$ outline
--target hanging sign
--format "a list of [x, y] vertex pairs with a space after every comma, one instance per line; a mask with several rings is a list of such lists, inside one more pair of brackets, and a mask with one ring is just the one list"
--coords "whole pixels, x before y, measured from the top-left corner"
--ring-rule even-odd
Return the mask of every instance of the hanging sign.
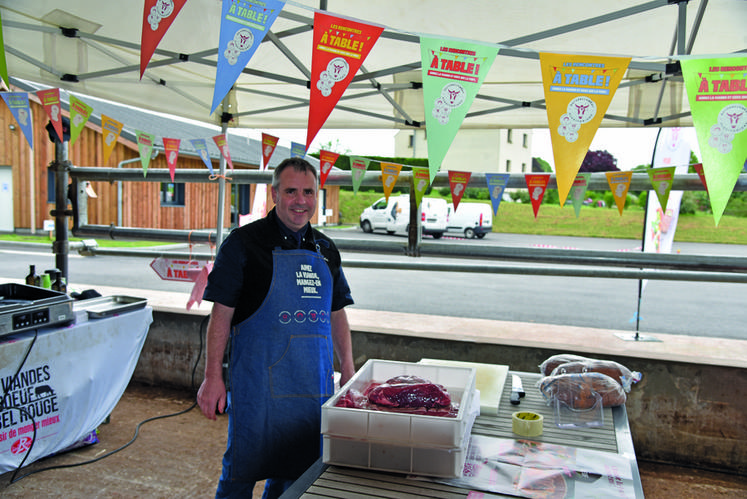
[[187, 0], [145, 0], [141, 36], [140, 73], [140, 80], [156, 48]]
[[496, 174], [486, 173], [486, 180], [494, 214], [496, 216], [507, 184], [510, 177], [510, 173], [504, 173]]
[[332, 169], [340, 154], [329, 151], [324, 150], [320, 150], [319, 154], [320, 154], [319, 160], [320, 164], [320, 189], [323, 188], [327, 178]]
[[30, 120], [30, 110], [28, 94], [25, 92], [4, 92], [0, 94], [10, 110], [13, 116], [23, 132], [30, 147], [33, 149], [33, 133]]
[[306, 154], [306, 147], [302, 143], [291, 142], [290, 157], [294, 157], [303, 158]]
[[64, 142], [63, 128], [62, 119], [60, 99], [60, 93], [58, 88], [54, 88], [52, 89], [40, 90], [36, 92], [53, 126], [58, 138], [59, 142]]
[[539, 209], [545, 194], [550, 177], [550, 174], [542, 173], [535, 174], [526, 174], [525, 179], [528, 189], [533, 210], [535, 219], [537, 218]]
[[307, 150], [317, 134], [375, 44], [384, 28], [383, 26], [368, 24], [352, 19], [332, 16], [315, 10], [313, 28], [312, 63], [311, 86], [306, 144]]
[[69, 143], [72, 146], [80, 134], [93, 111], [93, 108], [76, 97], [71, 95], [69, 99], [70, 113], [70, 129], [71, 135]]
[[155, 140], [155, 135], [136, 130], [137, 143], [140, 154], [140, 158], [143, 170], [143, 177], [147, 176], [147, 172]]
[[214, 172], [212, 163], [211, 159], [209, 155], [206, 139], [191, 139], [190, 143], [201, 158], [208, 169], [211, 176], [213, 176]]
[[402, 166], [401, 164], [387, 163], [383, 162], [380, 164], [382, 175], [382, 181], [384, 194], [387, 202], [400, 173]]
[[497, 54], [496, 47], [453, 40], [445, 40], [421, 37], [422, 82], [425, 111], [430, 178], [432, 182], [439, 170], [445, 156]]
[[179, 151], [180, 139], [170, 138], [163, 137], [163, 141], [165, 154], [169, 170], [171, 181], [174, 182], [175, 172], [176, 165]]
[[233, 0], [222, 0], [222, 7], [218, 56], [214, 91], [211, 109], [211, 115], [227, 94], [259, 46], [268, 31], [285, 5], [283, 1], [271, 0], [264, 0], [256, 2], [252, 2]]
[[412, 167], [412, 173], [416, 198], [416, 202], [419, 207], [423, 197], [426, 191], [430, 184], [430, 176], [428, 168], [416, 167]]
[[632, 176], [632, 171], [627, 171], [623, 172], [605, 172], [609, 186], [615, 200], [620, 215], [622, 215], [625, 205], [630, 183]]
[[584, 158], [616, 90], [626, 71], [631, 58], [539, 53], [549, 126], [551, 137], [560, 205], [563, 206]]
[[124, 125], [120, 122], [102, 114], [101, 121], [102, 134], [101, 135], [104, 158], [103, 163], [107, 163], [120, 135]]
[[228, 145], [227, 142], [227, 138], [225, 134], [219, 134], [219, 135], [212, 137], [216, 145], [232, 171], [233, 171], [233, 166]]
[[269, 166], [270, 160], [276, 148], [279, 138], [265, 133], [262, 133], [262, 170], [266, 170]]
[[357, 193], [370, 162], [367, 158], [350, 156], [352, 183], [354, 192], [354, 196]]
[[707, 181], [708, 191], [715, 222], [718, 225], [747, 157], [747, 57], [726, 57], [713, 59], [681, 59], [682, 71], [694, 125], [700, 148], [704, 174]]
[[151, 262], [150, 266], [162, 280], [178, 281], [185, 282], [195, 282], [203, 268], [210, 263], [208, 261], [196, 260], [174, 259], [158, 257]]
[[471, 176], [471, 172], [455, 171], [449, 171], [448, 176], [454, 209], [456, 212], [460, 201], [463, 196]]
[[580, 210], [583, 204], [583, 200], [588, 187], [588, 183], [590, 178], [590, 173], [578, 173], [571, 188], [570, 194], [576, 217], [577, 219], [580, 214]]

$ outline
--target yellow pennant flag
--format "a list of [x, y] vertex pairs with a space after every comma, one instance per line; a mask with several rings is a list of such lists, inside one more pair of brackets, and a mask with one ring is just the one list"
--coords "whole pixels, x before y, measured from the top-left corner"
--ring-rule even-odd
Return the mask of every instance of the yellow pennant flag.
[[383, 189], [387, 202], [396, 182], [402, 167], [401, 164], [388, 163], [382, 162], [381, 166]]
[[618, 210], [621, 216], [624, 209], [632, 175], [632, 171], [618, 172], [605, 172], [606, 174], [607, 180], [614, 197]]
[[626, 71], [630, 58], [540, 53], [540, 59], [548, 119], [554, 158], [560, 205], [564, 206], [566, 199], [589, 147], [616, 90]]
[[107, 116], [102, 114], [102, 137], [104, 157], [103, 160], [103, 164], [106, 165], [120, 135], [124, 124]]

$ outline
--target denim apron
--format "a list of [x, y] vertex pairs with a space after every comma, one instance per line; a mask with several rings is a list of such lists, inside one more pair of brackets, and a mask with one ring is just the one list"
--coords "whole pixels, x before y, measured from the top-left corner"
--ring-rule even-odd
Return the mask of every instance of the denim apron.
[[253, 482], [268, 478], [295, 479], [317, 460], [321, 452], [321, 406], [333, 393], [333, 348], [331, 336], [330, 316], [332, 289], [332, 275], [317, 247], [317, 252], [302, 250], [273, 250], [273, 275], [269, 291], [259, 309], [246, 320], [232, 328], [229, 369], [228, 442], [224, 457], [221, 481]]

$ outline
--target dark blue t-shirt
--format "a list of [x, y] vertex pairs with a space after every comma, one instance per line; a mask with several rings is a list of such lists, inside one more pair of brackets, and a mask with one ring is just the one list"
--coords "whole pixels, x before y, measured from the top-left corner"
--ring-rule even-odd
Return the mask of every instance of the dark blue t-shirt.
[[327, 263], [333, 277], [332, 311], [339, 310], [346, 306], [354, 303], [351, 294], [350, 289], [341, 267], [341, 260], [339, 252], [331, 239], [308, 225], [304, 234], [295, 234], [280, 223], [274, 208], [266, 217], [233, 230], [226, 238], [220, 248], [213, 269], [208, 277], [208, 283], [203, 296], [204, 300], [215, 302], [235, 309], [232, 321], [233, 325], [238, 324], [253, 314], [262, 304], [271, 284], [273, 267], [272, 252], [274, 248], [289, 249], [301, 248], [316, 251], [317, 243], [321, 253]]

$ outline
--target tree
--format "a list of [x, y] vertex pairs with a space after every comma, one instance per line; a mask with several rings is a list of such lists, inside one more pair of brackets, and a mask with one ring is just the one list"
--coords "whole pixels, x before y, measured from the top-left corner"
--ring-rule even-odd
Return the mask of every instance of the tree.
[[607, 150], [599, 151], [588, 151], [578, 172], [590, 172], [592, 173], [597, 172], [620, 171], [617, 165], [617, 161]]

